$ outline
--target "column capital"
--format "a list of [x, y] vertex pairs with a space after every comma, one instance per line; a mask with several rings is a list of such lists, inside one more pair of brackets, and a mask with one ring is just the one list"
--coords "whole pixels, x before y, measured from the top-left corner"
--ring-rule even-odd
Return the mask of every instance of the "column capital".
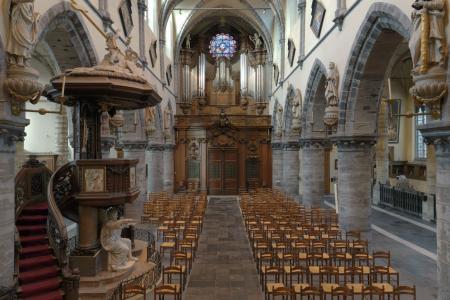
[[163, 146], [165, 151], [173, 151], [175, 148], [175, 144], [164, 144]]
[[436, 146], [443, 146], [450, 147], [450, 121], [445, 121], [443, 122], [435, 122], [418, 127], [424, 139], [424, 143], [429, 144], [427, 145], [433, 144]]
[[331, 143], [329, 139], [319, 138], [301, 138], [299, 143], [301, 148], [304, 149], [327, 149], [331, 148]]
[[145, 140], [124, 140], [126, 141], [122, 141], [124, 151], [125, 150], [145, 150], [147, 146], [147, 141]]
[[335, 145], [339, 147], [337, 148], [344, 149], [362, 149], [369, 148], [373, 147], [376, 143], [376, 137], [372, 135], [366, 135], [362, 136], [334, 136], [330, 139], [334, 146]]
[[146, 146], [146, 150], [151, 151], [164, 151], [164, 145], [162, 144], [149, 144]]
[[23, 129], [18, 127], [14, 127], [0, 126], [0, 152], [4, 152], [13, 153], [15, 152], [15, 143], [18, 141], [24, 141], [25, 133]]
[[147, 7], [146, 2], [145, 0], [138, 0], [137, 3], [138, 8], [139, 12], [145, 12], [147, 11]]
[[283, 144], [283, 150], [288, 151], [298, 151], [300, 148], [300, 143], [298, 142], [290, 141], [292, 142], [287, 142]]
[[282, 150], [283, 148], [283, 143], [279, 142], [278, 143], [277, 142], [270, 144], [272, 145], [272, 149], [275, 150]]
[[298, 0], [297, 4], [297, 8], [298, 12], [300, 15], [304, 13], [306, 8], [306, 0]]

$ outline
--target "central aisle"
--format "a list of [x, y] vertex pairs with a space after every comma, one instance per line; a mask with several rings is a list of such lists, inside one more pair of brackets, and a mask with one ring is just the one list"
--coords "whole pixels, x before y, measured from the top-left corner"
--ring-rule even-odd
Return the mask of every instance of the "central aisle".
[[243, 300], [260, 300], [264, 298], [261, 291], [256, 270], [239, 207], [237, 197], [211, 197], [208, 204], [203, 230], [200, 238], [198, 251], [188, 283], [184, 298], [186, 300], [225, 300], [236, 299]]

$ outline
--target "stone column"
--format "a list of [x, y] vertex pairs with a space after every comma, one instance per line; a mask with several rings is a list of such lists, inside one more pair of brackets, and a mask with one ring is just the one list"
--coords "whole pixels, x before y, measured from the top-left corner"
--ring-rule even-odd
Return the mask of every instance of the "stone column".
[[138, 0], [137, 3], [138, 8], [139, 28], [139, 53], [141, 61], [144, 63], [144, 68], [146, 64], [147, 64], [145, 46], [145, 25], [146, 27], [145, 20], [145, 14], [147, 10], [146, 0]]
[[0, 225], [1, 229], [0, 234], [0, 299], [10, 299], [11, 293], [15, 294], [14, 279], [14, 251], [15, 247], [14, 243], [15, 229], [15, 192], [14, 188], [15, 172], [15, 141], [24, 136], [23, 130], [13, 130], [0, 126], [0, 200], [1, 210]]
[[298, 62], [302, 65], [303, 61], [305, 57], [305, 25], [306, 23], [305, 18], [306, 4], [306, 0], [298, 0], [298, 12], [300, 20], [300, 27], [299, 34], [300, 32], [299, 47], [299, 55]]
[[68, 121], [66, 107], [63, 105], [62, 110], [60, 115], [58, 115], [57, 122], [57, 141], [56, 150], [58, 154], [58, 167], [63, 165], [67, 163], [69, 159], [68, 136]]
[[339, 28], [340, 32], [342, 30], [344, 19], [347, 12], [346, 4], [346, 0], [337, 0], [337, 8], [335, 12], [335, 18], [333, 21]]
[[99, 0], [99, 11], [101, 16], [104, 29], [104, 31], [108, 31], [108, 29], [112, 24], [113, 22], [110, 16], [109, 11], [108, 4], [108, 0]]
[[381, 101], [380, 106], [378, 117], [378, 135], [377, 142], [375, 147], [376, 155], [375, 153], [376, 163], [376, 182], [374, 187], [373, 196], [373, 204], [379, 204], [380, 200], [380, 184], [386, 184], [389, 180], [389, 166], [388, 147], [387, 124], [387, 111], [388, 103]]
[[375, 138], [371, 136], [357, 136], [353, 137], [337, 136], [332, 139], [337, 144], [338, 152], [338, 198], [339, 220], [341, 227], [344, 231], [354, 230], [362, 232], [362, 238], [371, 241], [371, 196], [372, 174], [372, 164], [373, 146], [375, 143]]
[[281, 189], [281, 186], [283, 178], [283, 144], [281, 143], [272, 143], [272, 187], [275, 188]]
[[299, 143], [297, 142], [288, 142], [283, 145], [283, 171], [282, 186], [285, 192], [290, 195], [294, 196], [298, 196], [298, 190], [299, 184], [298, 186], [299, 178]]
[[133, 203], [125, 205], [125, 216], [132, 218], [139, 219], [143, 212], [143, 204], [147, 199], [147, 186], [146, 182], [147, 178], [146, 173], [146, 159], [146, 154], [147, 140], [135, 140], [133, 141], [123, 141], [124, 158], [129, 159], [138, 159], [138, 162], [136, 166], [136, 184], [140, 191], [138, 198], [133, 201]]
[[[421, 126], [421, 131], [427, 144], [434, 144], [435, 150], [436, 182], [435, 180], [436, 200], [436, 217], [437, 239], [437, 275], [439, 291], [438, 292], [438, 300], [446, 300], [450, 299], [450, 249], [449, 245], [450, 237], [450, 122], [448, 121], [443, 125], [429, 125]], [[436, 126], [434, 128], [430, 126]]]
[[436, 157], [435, 148], [433, 144], [428, 144], [427, 147], [426, 175], [427, 187], [427, 201], [423, 202], [422, 209], [422, 218], [427, 221], [434, 220], [434, 206], [436, 191]]
[[147, 189], [148, 193], [159, 192], [163, 190], [163, 156], [164, 146], [160, 144], [148, 144], [146, 153], [147, 169], [147, 174], [148, 172], [147, 181]]
[[302, 186], [302, 201], [305, 206], [312, 207], [321, 207], [324, 194], [324, 186], [325, 150], [330, 147], [330, 143], [323, 139], [316, 139], [310, 138], [308, 139], [301, 139], [300, 144], [302, 154], [301, 158], [302, 166], [301, 170]]
[[169, 191], [167, 192], [173, 193], [174, 191], [174, 147], [176, 147], [172, 144], [166, 144], [165, 146], [164, 144], [163, 161], [163, 187], [164, 191]]

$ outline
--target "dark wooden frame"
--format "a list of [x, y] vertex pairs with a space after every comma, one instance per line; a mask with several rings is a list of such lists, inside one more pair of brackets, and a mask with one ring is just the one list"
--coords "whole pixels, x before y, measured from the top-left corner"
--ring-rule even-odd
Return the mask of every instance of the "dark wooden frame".
[[118, 10], [125, 36], [129, 36], [134, 26], [132, 16], [132, 7], [131, 0], [122, 0]]
[[296, 50], [295, 44], [293, 40], [289, 38], [288, 41], [288, 60], [291, 67], [293, 66]]
[[[318, 0], [314, 0], [312, 4], [312, 16], [310, 26], [311, 29], [318, 39], [320, 36], [323, 24], [326, 11], [325, 7]], [[320, 21], [316, 18], [321, 14]]]

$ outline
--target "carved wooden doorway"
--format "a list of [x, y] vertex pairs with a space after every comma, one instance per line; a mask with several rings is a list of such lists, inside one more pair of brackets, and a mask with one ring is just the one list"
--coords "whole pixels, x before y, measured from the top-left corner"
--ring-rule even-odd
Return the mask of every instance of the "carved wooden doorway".
[[238, 182], [239, 166], [238, 153], [237, 149], [209, 149], [208, 154], [208, 193], [214, 195], [236, 195], [238, 192]]

